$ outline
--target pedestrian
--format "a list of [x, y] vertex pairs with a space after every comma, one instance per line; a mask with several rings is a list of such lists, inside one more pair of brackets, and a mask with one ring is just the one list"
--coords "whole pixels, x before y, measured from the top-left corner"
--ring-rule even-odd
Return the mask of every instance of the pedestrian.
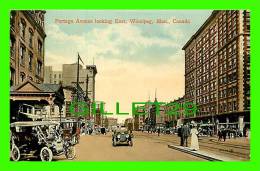
[[187, 123], [183, 126], [182, 130], [183, 142], [183, 146], [184, 144], [187, 148], [188, 146], [188, 137], [190, 134], [190, 129]]
[[179, 138], [180, 136], [180, 146], [183, 146], [183, 140], [182, 131], [182, 127], [184, 125], [182, 125], [180, 127], [179, 126], [177, 130], [178, 134]]
[[160, 136], [160, 128], [158, 128], [158, 136]]
[[221, 141], [222, 139], [222, 131], [219, 127], [218, 132], [218, 141]]
[[196, 151], [199, 150], [198, 134], [198, 131], [195, 125], [194, 124], [190, 132], [191, 136], [191, 146], [190, 147], [191, 149]]
[[227, 131], [227, 129], [225, 127], [222, 131], [222, 135], [224, 142], [226, 141]]

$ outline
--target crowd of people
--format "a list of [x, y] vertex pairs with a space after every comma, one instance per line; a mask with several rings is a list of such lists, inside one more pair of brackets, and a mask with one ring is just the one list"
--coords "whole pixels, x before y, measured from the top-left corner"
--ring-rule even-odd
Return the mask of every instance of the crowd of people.
[[217, 132], [218, 137], [218, 141], [222, 141], [223, 139], [224, 143], [228, 137], [230, 139], [232, 138], [243, 137], [247, 137], [249, 140], [250, 136], [250, 129], [246, 127], [241, 132], [239, 129], [232, 127], [220, 127], [218, 130], [218, 134]]
[[[196, 123], [185, 123], [176, 128], [174, 132], [175, 133], [180, 137], [180, 146], [187, 147], [188, 147], [188, 138], [190, 137], [191, 139], [189, 148], [193, 150], [199, 150], [199, 137], [202, 136], [212, 136], [214, 135], [214, 131], [213, 126], [205, 126], [203, 127], [199, 125], [198, 127]], [[223, 140], [225, 142], [227, 138], [247, 137], [249, 140], [250, 136], [250, 129], [246, 126], [243, 131], [241, 131], [237, 128], [236, 127], [228, 126], [224, 127], [224, 125], [220, 126], [217, 132], [216, 131], [218, 137], [218, 141], [222, 141]], [[166, 133], [166, 129], [162, 129], [159, 127], [157, 128], [148, 128], [147, 131], [149, 133], [157, 133], [158, 136], [163, 133], [165, 134]], [[144, 129], [142, 129], [142, 132], [144, 132]]]

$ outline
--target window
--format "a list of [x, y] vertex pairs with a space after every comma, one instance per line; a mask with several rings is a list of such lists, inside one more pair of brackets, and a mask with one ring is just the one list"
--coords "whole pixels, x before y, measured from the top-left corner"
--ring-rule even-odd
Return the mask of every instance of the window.
[[51, 106], [51, 115], [52, 115], [56, 114], [55, 113], [54, 114], [55, 110], [54, 106]]
[[41, 76], [42, 64], [40, 61], [37, 61], [36, 74], [39, 76]]
[[25, 48], [22, 44], [20, 47], [20, 64], [23, 65], [25, 64]]
[[25, 32], [26, 26], [24, 18], [23, 20], [22, 18], [19, 24], [20, 34], [20, 36], [23, 38], [25, 38]]
[[223, 51], [223, 60], [227, 59], [226, 58], [226, 51], [227, 50]]
[[33, 59], [33, 55], [30, 51], [29, 56], [29, 64], [28, 68], [31, 72], [32, 71], [32, 67]]
[[33, 45], [33, 30], [31, 28], [29, 31], [29, 45], [32, 49]]
[[237, 105], [236, 101], [233, 101], [233, 110], [236, 111], [237, 109]]
[[14, 28], [15, 24], [15, 16], [16, 12], [15, 11], [11, 11], [10, 18], [10, 22], [11, 28]]
[[222, 66], [220, 66], [219, 70], [221, 75], [223, 72]]
[[38, 42], [38, 53], [40, 56], [41, 58], [42, 54], [42, 43], [39, 39]]
[[25, 73], [20, 73], [20, 82], [23, 82], [25, 79]]
[[232, 103], [230, 102], [228, 102], [228, 111], [232, 111]]
[[227, 67], [225, 66], [227, 66], [225, 62], [223, 65], [223, 71], [225, 71]]
[[15, 82], [15, 71], [12, 67], [10, 70], [10, 86], [13, 86]]
[[10, 40], [10, 48], [11, 54], [11, 58], [14, 58], [15, 54], [15, 38], [11, 37]]

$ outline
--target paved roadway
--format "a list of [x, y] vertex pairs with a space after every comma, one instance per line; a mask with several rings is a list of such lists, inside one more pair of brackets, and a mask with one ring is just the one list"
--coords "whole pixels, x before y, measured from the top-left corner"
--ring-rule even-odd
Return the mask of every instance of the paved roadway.
[[[74, 161], [204, 161], [203, 159], [178, 151], [168, 148], [167, 144], [159, 140], [147, 137], [138, 134], [143, 134], [141, 133], [135, 133], [133, 141], [134, 143], [133, 147], [127, 146], [121, 146], [113, 147], [111, 139], [111, 132], [106, 135], [86, 135], [81, 136], [80, 143], [76, 145], [76, 149], [77, 157]], [[62, 161], [66, 160], [63, 155], [55, 159], [58, 161]]]
[[[77, 156], [76, 161], [203, 161], [203, 159], [178, 151], [168, 148], [168, 144], [179, 145], [180, 139], [175, 135], [163, 135], [157, 136], [157, 134], [149, 134], [146, 132], [134, 132], [134, 147], [125, 146], [121, 146], [113, 147], [111, 140], [111, 133], [104, 135], [91, 135], [81, 136], [80, 143], [76, 147]], [[228, 139], [224, 142], [218, 142], [216, 137], [201, 137], [199, 140], [200, 150], [208, 152], [221, 156], [230, 158], [233, 160], [241, 161], [245, 161], [249, 160], [250, 148], [250, 143], [246, 138]], [[64, 156], [61, 156], [55, 159], [59, 160], [65, 161]]]

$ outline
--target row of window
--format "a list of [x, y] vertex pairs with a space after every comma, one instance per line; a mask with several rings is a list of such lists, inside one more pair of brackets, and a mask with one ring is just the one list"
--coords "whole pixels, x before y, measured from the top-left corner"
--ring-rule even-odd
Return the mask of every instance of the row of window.
[[224, 84], [233, 83], [231, 82], [237, 81], [237, 73], [235, 72], [236, 73], [232, 73], [227, 75], [220, 78], [219, 79], [219, 84], [220, 86]]
[[198, 96], [202, 94], [203, 92], [207, 92], [215, 90], [217, 87], [216, 81], [212, 81], [214, 82], [210, 82], [209, 84], [204, 85], [197, 89], [197, 94]]
[[[28, 26], [27, 27], [26, 21], [22, 18], [21, 18], [18, 24], [19, 28], [19, 34], [20, 36], [24, 41], [26, 44], [28, 40], [28, 42], [29, 47], [33, 49], [34, 43], [34, 32], [32, 28]], [[41, 57], [43, 53], [43, 45], [41, 40], [39, 38], [37, 43], [38, 47], [38, 53]], [[15, 20], [11, 18], [12, 25], [15, 25]], [[27, 33], [28, 35], [28, 39], [27, 41], [26, 39]]]
[[203, 107], [199, 107], [198, 111], [198, 115], [214, 114], [216, 113], [216, 105], [215, 104], [211, 104], [213, 105]]
[[[21, 44], [19, 51], [19, 63], [20, 65], [25, 67], [26, 55], [26, 50], [25, 46]], [[33, 61], [34, 57], [33, 59], [33, 53], [29, 51], [28, 52], [28, 66], [27, 66], [29, 71], [32, 71], [32, 68], [34, 64], [33, 63], [34, 59]], [[38, 60], [37, 59], [36, 66], [36, 75], [41, 76], [42, 74], [42, 62]]]
[[221, 103], [219, 105], [219, 113], [229, 112], [236, 111], [237, 111], [238, 107], [237, 109], [237, 101], [233, 101], [231, 102], [225, 103], [227, 102]]
[[[219, 113], [231, 112], [236, 111], [237, 111], [238, 107], [237, 109], [237, 102], [235, 101], [231, 101], [233, 102], [223, 103], [219, 104]], [[197, 114], [197, 115], [201, 115], [214, 114], [216, 113], [216, 105], [211, 105], [209, 106], [203, 107], [199, 107]]]
[[219, 98], [224, 98], [233, 96], [237, 95], [237, 87], [236, 86], [232, 86], [232, 87], [225, 89], [219, 91]]

